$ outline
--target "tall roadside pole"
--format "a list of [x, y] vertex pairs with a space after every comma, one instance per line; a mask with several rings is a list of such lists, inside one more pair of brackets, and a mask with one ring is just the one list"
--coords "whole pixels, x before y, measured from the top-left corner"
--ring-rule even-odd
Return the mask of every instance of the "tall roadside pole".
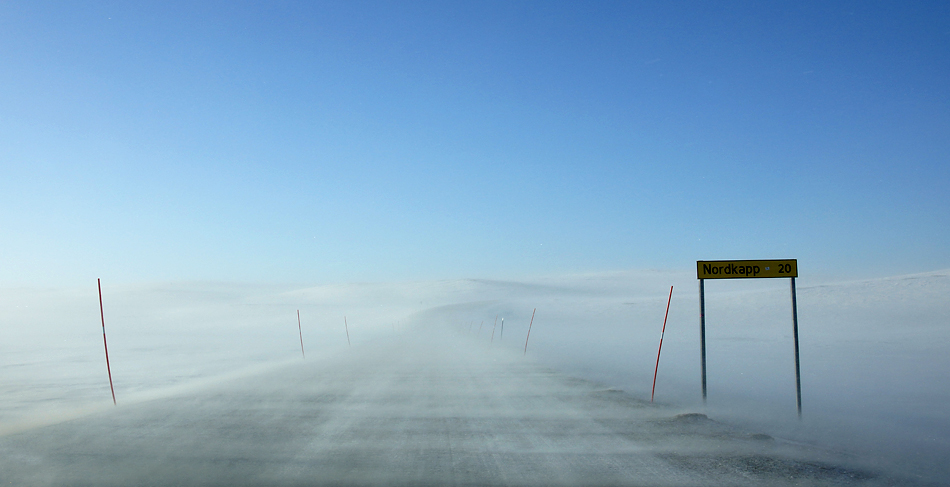
[[104, 315], [102, 299], [101, 284], [101, 279], [97, 278], [97, 284], [99, 296], [100, 311], [104, 346], [108, 377], [109, 378], [110, 388], [114, 404], [117, 405], [115, 396], [113, 383], [111, 375], [111, 368], [109, 360], [104, 321]]
[[796, 280], [798, 276], [797, 259], [773, 259], [771, 260], [733, 260], [697, 261], [697, 277], [699, 281], [701, 357], [703, 403], [706, 404], [707, 394], [705, 329], [705, 309], [704, 280], [709, 279], [783, 278], [790, 278], [795, 362], [797, 411], [800, 420], [802, 416], [800, 366], [800, 358], [797, 309]]

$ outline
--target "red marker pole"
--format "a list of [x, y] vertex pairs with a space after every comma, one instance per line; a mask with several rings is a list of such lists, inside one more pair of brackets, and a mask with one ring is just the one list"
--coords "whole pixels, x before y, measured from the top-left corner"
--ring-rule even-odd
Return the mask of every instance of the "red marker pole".
[[533, 311], [531, 320], [529, 324], [529, 329], [526, 338], [524, 353], [523, 355], [526, 355], [527, 346], [528, 344], [528, 340], [530, 336], [531, 327], [533, 323], [533, 319], [535, 315], [536, 309], [536, 307]]
[[99, 294], [100, 311], [102, 326], [105, 355], [110, 386], [114, 405], [116, 405], [116, 401], [111, 373], [111, 369], [109, 361], [104, 320], [104, 314], [102, 301], [101, 284], [101, 280], [97, 278], [97, 283]]
[[346, 319], [346, 317], [344, 317], [345, 323], [345, 327], [348, 344], [348, 346], [352, 347], [351, 346], [350, 339], [348, 333], [348, 325]]
[[305, 360], [305, 355], [304, 346], [302, 338], [302, 330], [300, 320], [299, 308], [297, 311], [298, 325], [298, 330], [300, 337], [300, 342], [301, 346], [302, 356]]
[[661, 337], [659, 346], [653, 383], [653, 388], [651, 392], [651, 402], [652, 404], [655, 392], [655, 387], [658, 369], [658, 365], [660, 357], [662, 346], [663, 338], [665, 334], [665, 328], [667, 321], [673, 288], [671, 285], [670, 296], [669, 294], [668, 304], [661, 333]]

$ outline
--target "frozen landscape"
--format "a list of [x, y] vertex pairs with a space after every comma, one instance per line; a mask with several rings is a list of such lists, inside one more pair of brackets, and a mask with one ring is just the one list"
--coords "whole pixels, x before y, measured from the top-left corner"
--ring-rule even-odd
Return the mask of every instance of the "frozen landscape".
[[[950, 271], [850, 281], [798, 279], [804, 419], [797, 420], [788, 279], [706, 281], [708, 403], [703, 406], [700, 390], [697, 280], [690, 271], [625, 271], [512, 281], [470, 280], [396, 283], [358, 283], [316, 287], [214, 283], [173, 283], [102, 287], [117, 406], [112, 405], [104, 361], [96, 284], [80, 289], [4, 289], [0, 301], [0, 482], [21, 485], [942, 485], [950, 476], [950, 418], [946, 406], [950, 400]], [[655, 403], [650, 405], [650, 391], [667, 294], [674, 289], [657, 381]], [[295, 315], [299, 308], [306, 355], [302, 360]], [[525, 356], [525, 339], [533, 308], [536, 312]]]
[[[0, 486], [81, 486], [756, 485], [916, 486], [950, 484], [950, 2], [722, 2], [432, 1], [42, 2], [0, 1]], [[796, 259], [802, 415], [798, 412], [789, 279], [705, 280], [705, 382], [701, 382], [699, 289], [695, 259], [780, 259]], [[111, 381], [106, 368], [97, 277], [101, 284]], [[653, 393], [657, 352], [671, 288], [672, 295]]]

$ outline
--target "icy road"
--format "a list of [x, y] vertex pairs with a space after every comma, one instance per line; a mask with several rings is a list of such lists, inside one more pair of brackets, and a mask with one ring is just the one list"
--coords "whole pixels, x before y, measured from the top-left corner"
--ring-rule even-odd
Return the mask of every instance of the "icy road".
[[598, 384], [561, 375], [510, 350], [493, 349], [462, 334], [435, 338], [419, 332], [356, 348], [337, 358], [314, 358], [145, 401], [127, 402], [89, 415], [0, 437], [0, 485], [71, 486], [141, 486], [472, 485], [676, 485], [893, 485], [903, 483], [857, 466], [846, 457], [721, 424], [700, 414], [654, 406]]

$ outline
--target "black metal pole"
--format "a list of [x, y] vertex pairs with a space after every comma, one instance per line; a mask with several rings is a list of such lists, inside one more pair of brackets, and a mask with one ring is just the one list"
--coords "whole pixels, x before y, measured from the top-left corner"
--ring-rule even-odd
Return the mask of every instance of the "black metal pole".
[[800, 371], [800, 362], [799, 339], [798, 327], [797, 308], [797, 302], [795, 278], [791, 277], [791, 295], [792, 307], [793, 329], [795, 357], [796, 379], [797, 407], [798, 415], [800, 420], [802, 416], [801, 386]]
[[704, 279], [699, 279], [700, 318], [701, 357], [702, 385], [702, 389], [703, 403], [706, 404], [707, 396], [706, 363], [705, 327], [705, 316], [704, 293]]

